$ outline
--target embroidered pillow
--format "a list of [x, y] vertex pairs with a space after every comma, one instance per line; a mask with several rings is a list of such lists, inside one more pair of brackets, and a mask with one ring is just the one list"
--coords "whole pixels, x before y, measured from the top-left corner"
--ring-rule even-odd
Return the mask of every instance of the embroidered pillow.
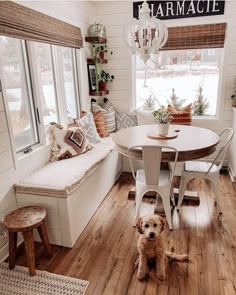
[[173, 118], [171, 122], [170, 122], [171, 124], [186, 125], [191, 125], [192, 121], [192, 104], [190, 104], [186, 106], [177, 111], [174, 106], [170, 105], [168, 105], [167, 110], [172, 113]]
[[127, 113], [121, 112], [116, 112], [116, 122], [117, 130], [119, 130], [135, 126], [139, 125], [137, 123], [137, 119], [136, 115], [132, 115]]
[[80, 127], [75, 126], [71, 127], [65, 128], [59, 124], [55, 123], [50, 123], [49, 130], [49, 138], [51, 145], [51, 156], [50, 161], [62, 160], [73, 157], [86, 152], [93, 147], [89, 142], [85, 136], [84, 130]]
[[87, 139], [88, 139], [90, 143], [95, 144], [99, 143], [101, 140], [96, 128], [93, 115], [90, 111], [89, 113], [82, 112], [82, 118], [78, 120], [75, 120], [77, 125], [82, 127], [85, 131], [86, 132], [85, 135]]
[[94, 120], [96, 127], [97, 131], [101, 138], [107, 137], [109, 134], [106, 130], [105, 126], [105, 122], [104, 117], [101, 111], [99, 111], [92, 116], [94, 116]]
[[98, 113], [96, 112], [101, 111], [103, 115], [105, 122], [105, 127], [107, 132], [112, 132], [116, 131], [116, 124], [115, 115], [115, 111], [114, 107], [111, 102], [110, 102], [106, 99], [104, 99], [105, 103], [102, 108], [101, 106], [97, 104], [96, 100], [92, 99], [91, 107], [92, 109], [93, 114]]

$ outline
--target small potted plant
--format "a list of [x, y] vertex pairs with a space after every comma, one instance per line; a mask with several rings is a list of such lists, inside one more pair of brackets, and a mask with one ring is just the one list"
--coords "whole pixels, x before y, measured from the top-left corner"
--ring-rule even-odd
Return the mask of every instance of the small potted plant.
[[[94, 51], [94, 58], [95, 62], [102, 63], [102, 61], [103, 61], [105, 57], [105, 53], [108, 53], [108, 49], [106, 44], [101, 44], [99, 45], [93, 45]], [[110, 52], [111, 56], [113, 53], [111, 50]]]
[[103, 70], [100, 73], [100, 75], [98, 75], [99, 85], [99, 90], [107, 90], [107, 84], [108, 82], [112, 82], [114, 78], [114, 75], [112, 75], [108, 73]]
[[159, 133], [161, 135], [167, 135], [168, 133], [169, 127], [169, 123], [173, 118], [172, 114], [169, 112], [167, 110], [163, 105], [161, 108], [152, 112], [152, 113], [154, 117], [154, 121], [158, 123]]

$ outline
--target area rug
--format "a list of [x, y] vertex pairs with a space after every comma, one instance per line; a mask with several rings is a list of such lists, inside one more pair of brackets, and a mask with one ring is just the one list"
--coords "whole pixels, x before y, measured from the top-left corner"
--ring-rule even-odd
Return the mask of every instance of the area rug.
[[68, 295], [84, 295], [88, 286], [89, 282], [82, 280], [65, 276], [54, 274], [44, 271], [36, 271], [36, 276], [30, 277], [28, 272], [28, 268], [20, 266], [16, 266], [13, 270], [9, 270], [7, 262], [0, 264], [0, 294], [3, 295]]

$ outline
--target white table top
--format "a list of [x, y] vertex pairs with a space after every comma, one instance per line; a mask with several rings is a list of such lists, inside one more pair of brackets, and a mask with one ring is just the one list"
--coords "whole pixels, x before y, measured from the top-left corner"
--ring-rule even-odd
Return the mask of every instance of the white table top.
[[[173, 147], [177, 149], [179, 153], [178, 161], [183, 161], [197, 159], [210, 155], [214, 152], [219, 141], [220, 140], [218, 134], [208, 129], [193, 126], [177, 125], [170, 125], [170, 132], [174, 132], [175, 130], [179, 130], [178, 137], [173, 139], [163, 140], [150, 139], [147, 137], [147, 133], [158, 133], [158, 125], [142, 125], [120, 130], [115, 134], [114, 134], [112, 138], [119, 152], [127, 156], [127, 149], [131, 146], [141, 145], [146, 144], [152, 144], [163, 145]], [[173, 153], [169, 152], [163, 152], [163, 161], [169, 161], [173, 160]], [[141, 150], [139, 153], [137, 150], [136, 157], [141, 158]]]

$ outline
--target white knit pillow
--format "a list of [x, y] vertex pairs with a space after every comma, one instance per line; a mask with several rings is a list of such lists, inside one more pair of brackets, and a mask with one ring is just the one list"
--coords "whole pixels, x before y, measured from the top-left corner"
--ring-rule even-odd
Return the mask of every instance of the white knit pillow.
[[92, 100], [91, 107], [94, 114], [98, 112], [99, 111], [101, 111], [103, 115], [105, 121], [105, 125], [106, 131], [110, 133], [116, 131], [116, 122], [115, 113], [115, 109], [111, 102], [108, 100], [106, 100], [105, 105], [104, 103], [103, 107], [97, 104], [98, 103], [94, 100]]

